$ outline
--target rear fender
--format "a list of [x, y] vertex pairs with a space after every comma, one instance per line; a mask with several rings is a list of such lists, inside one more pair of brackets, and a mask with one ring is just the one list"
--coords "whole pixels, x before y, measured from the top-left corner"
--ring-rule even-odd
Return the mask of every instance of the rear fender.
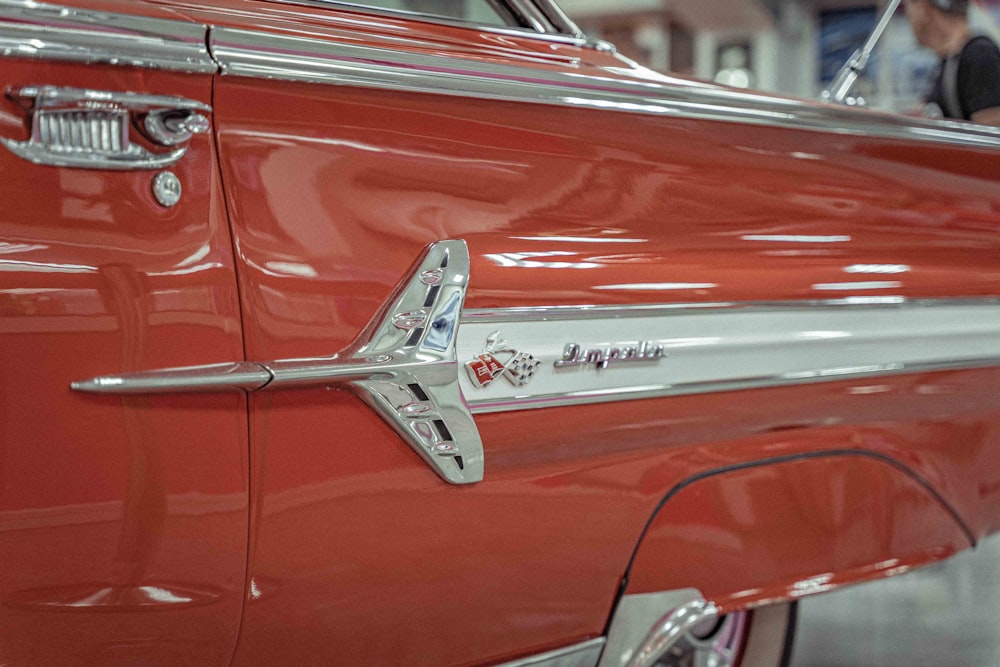
[[843, 450], [776, 458], [709, 471], [680, 482], [664, 497], [650, 520], [632, 558], [622, 589], [627, 596], [695, 588], [722, 613], [827, 591], [849, 584], [895, 575], [949, 557], [975, 543], [974, 537], [957, 513], [931, 485], [912, 470], [888, 457], [863, 451]]

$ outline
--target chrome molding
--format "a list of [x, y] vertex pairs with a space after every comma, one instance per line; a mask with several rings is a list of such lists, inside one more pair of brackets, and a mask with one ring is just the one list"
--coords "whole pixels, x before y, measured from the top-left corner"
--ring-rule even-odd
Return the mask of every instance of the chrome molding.
[[264, 365], [251, 362], [238, 362], [130, 373], [126, 375], [97, 377], [71, 383], [71, 389], [82, 392], [104, 394], [138, 394], [237, 391], [255, 391], [264, 387], [272, 380], [272, 374]]
[[583, 643], [510, 662], [504, 663], [496, 667], [595, 667], [599, 661], [605, 642], [605, 638], [598, 638]]
[[455, 343], [470, 270], [468, 252], [464, 241], [442, 241], [431, 246], [414, 273], [400, 285], [381, 316], [377, 316], [354, 344], [331, 357], [222, 364], [97, 377], [71, 384], [72, 389], [85, 392], [115, 394], [278, 390], [317, 387], [341, 387], [355, 392], [386, 421], [436, 473], [449, 483], [464, 484], [482, 481], [484, 468], [483, 446], [477, 428], [463, 398], [459, 385]]
[[205, 44], [206, 26], [188, 22], [74, 8], [30, 0], [0, 0], [0, 56], [109, 64], [200, 73], [211, 73], [217, 71], [217, 64], [211, 59]]
[[532, 0], [539, 9], [548, 19], [558, 32], [567, 34], [580, 39], [586, 39], [586, 37], [580, 29], [559, 6], [557, 3], [551, 0]]
[[[775, 387], [939, 371], [1000, 367], [1000, 303], [992, 299], [876, 303], [864, 305], [850, 302], [814, 302], [771, 304], [664, 305], [617, 308], [602, 307], [571, 309], [517, 309], [510, 311], [469, 311], [463, 315], [458, 344], [459, 361], [470, 361], [481, 353], [482, 341], [491, 337], [506, 340], [513, 349], [529, 350], [539, 366], [524, 386], [496, 382], [480, 387], [466, 375], [459, 378], [473, 414]], [[585, 349], [584, 363], [566, 364], [568, 351], [575, 361]], [[662, 350], [658, 355], [638, 355], [642, 350]]]
[[226, 75], [352, 86], [613, 111], [678, 118], [709, 120], [788, 128], [856, 136], [954, 144], [994, 148], [1000, 147], [1000, 129], [965, 123], [925, 120], [732, 90], [645, 72], [646, 78], [624, 79], [598, 76], [578, 70], [547, 70], [527, 66], [507, 65], [457, 58], [447, 58], [448, 73], [442, 73], [440, 56], [315, 39], [217, 27], [209, 33], [210, 50]]
[[[344, 0], [270, 0], [279, 3], [326, 8], [337, 7], [362, 14], [389, 18], [415, 20], [428, 23], [465, 29], [471, 29], [485, 33], [510, 36], [522, 39], [530, 39], [596, 49], [607, 50], [609, 45], [605, 42], [588, 38], [571, 22], [565, 24], [561, 21], [549, 19], [558, 32], [540, 32], [533, 28], [514, 25], [504, 26], [483, 24], [444, 17], [417, 13], [404, 10], [395, 10], [364, 6]], [[535, 3], [547, 17], [551, 16], [544, 0]], [[516, 22], [517, 18], [504, 0], [499, 0], [506, 12], [512, 12], [510, 20]]]

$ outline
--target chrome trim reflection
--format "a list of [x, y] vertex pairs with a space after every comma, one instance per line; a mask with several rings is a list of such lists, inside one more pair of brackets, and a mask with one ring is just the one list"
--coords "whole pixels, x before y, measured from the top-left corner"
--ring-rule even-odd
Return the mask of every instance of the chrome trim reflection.
[[[1000, 148], [1000, 129], [975, 124], [920, 119], [776, 97], [754, 92], [732, 90], [649, 73], [646, 78], [623, 79], [589, 74], [571, 68], [553, 70], [448, 57], [448, 73], [441, 73], [442, 56], [302, 37], [216, 27], [209, 34], [210, 49], [225, 75], [340, 85], [594, 109], [677, 118], [709, 120], [833, 133], [853, 136]], [[622, 72], [630, 71], [630, 66], [623, 61]]]
[[[513, 388], [500, 383], [478, 388], [461, 377], [473, 414], [582, 405], [895, 376], [910, 374], [1000, 367], [1000, 300], [984, 299], [859, 302], [853, 300], [746, 304], [665, 304], [629, 307], [514, 309], [510, 311], [467, 311], [462, 320], [458, 351], [463, 358], [475, 354], [479, 339], [498, 329], [512, 346], [529, 349], [541, 365], [529, 386]], [[616, 350], [641, 349], [644, 341], [647, 349], [663, 351], [656, 364], [598, 364]], [[576, 348], [566, 349], [562, 342], [586, 331], [588, 355], [581, 355]], [[573, 359], [592, 363], [566, 364], [567, 353]]]
[[606, 640], [602, 637], [572, 646], [536, 655], [526, 658], [501, 664], [496, 667], [596, 667]]
[[842, 381], [922, 373], [984, 369], [1000, 367], [1000, 357], [949, 362], [914, 364], [890, 364], [818, 369], [798, 373], [763, 376], [739, 380], [634, 386], [600, 390], [545, 394], [521, 397], [505, 400], [475, 399], [468, 402], [471, 414], [483, 414], [547, 408], [565, 407], [615, 402], [761, 389], [775, 388], [823, 382]]
[[[570, 20], [567, 24], [560, 20], [551, 18], [549, 20], [558, 32], [540, 32], [534, 29], [513, 24], [506, 26], [492, 25], [400, 10], [364, 6], [344, 0], [270, 0], [279, 3], [313, 7], [332, 8], [338, 7], [343, 9], [368, 15], [391, 18], [413, 20], [440, 25], [473, 30], [484, 33], [570, 45], [601, 50], [614, 50], [605, 41], [588, 38]], [[543, 0], [536, 3], [547, 17], [551, 16], [544, 5], [549, 4]], [[510, 20], [515, 23], [518, 18], [511, 13]], [[504, 12], [511, 11], [505, 4]]]
[[205, 44], [206, 27], [195, 23], [83, 9], [27, 0], [0, 0], [0, 56], [37, 59], [50, 59], [89, 63], [100, 63], [196, 73], [211, 73], [217, 71], [217, 65], [210, 57]]
[[104, 376], [72, 382], [70, 386], [74, 391], [103, 394], [129, 394], [252, 391], [260, 390], [271, 381], [272, 375], [264, 365], [251, 362], [237, 362], [130, 373], [117, 376]]

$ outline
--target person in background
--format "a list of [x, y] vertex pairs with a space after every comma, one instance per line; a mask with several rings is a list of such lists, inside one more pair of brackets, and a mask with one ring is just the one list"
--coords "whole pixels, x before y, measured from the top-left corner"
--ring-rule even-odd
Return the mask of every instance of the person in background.
[[946, 118], [966, 120], [987, 125], [1000, 126], [1000, 48], [986, 36], [971, 36], [968, 18], [968, 0], [904, 0], [905, 12], [919, 44], [934, 51], [942, 60], [932, 87], [925, 101], [930, 105], [937, 105]]

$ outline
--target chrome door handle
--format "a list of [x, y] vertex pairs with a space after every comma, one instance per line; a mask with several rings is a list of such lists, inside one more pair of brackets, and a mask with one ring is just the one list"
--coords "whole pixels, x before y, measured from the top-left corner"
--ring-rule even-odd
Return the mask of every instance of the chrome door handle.
[[[7, 92], [31, 115], [31, 138], [22, 142], [0, 137], [0, 142], [16, 155], [35, 164], [63, 167], [111, 170], [148, 170], [165, 168], [177, 162], [187, 150], [187, 144], [194, 134], [210, 130], [209, 105], [179, 97], [46, 86], [29, 86]], [[150, 144], [167, 149], [162, 151], [151, 150], [133, 140], [133, 131], [142, 133]]]
[[163, 369], [112, 376], [104, 376], [71, 383], [73, 390], [93, 393], [130, 394], [232, 391], [250, 392], [327, 386], [347, 388], [360, 396], [441, 477], [451, 484], [468, 484], [483, 480], [484, 452], [480, 434], [459, 386], [456, 338], [469, 277], [470, 261], [465, 241], [452, 240], [435, 243], [428, 250], [415, 271], [402, 282], [387, 305], [350, 347], [330, 357], [252, 362], [236, 362], [184, 368]]

